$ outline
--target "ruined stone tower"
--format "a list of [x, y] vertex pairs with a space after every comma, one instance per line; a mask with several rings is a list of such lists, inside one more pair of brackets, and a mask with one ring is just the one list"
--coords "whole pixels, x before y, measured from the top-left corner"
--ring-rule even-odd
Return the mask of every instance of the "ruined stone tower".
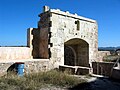
[[40, 20], [38, 23], [38, 28], [30, 28], [28, 31], [28, 38], [29, 36], [28, 42], [28, 46], [30, 46], [32, 53], [33, 58], [40, 58], [49, 59], [49, 64], [50, 68], [58, 68], [60, 64], [61, 65], [76, 66], [89, 67], [91, 66], [91, 62], [96, 60], [97, 59], [98, 47], [98, 33], [97, 22], [94, 20], [86, 18], [79, 16], [76, 14], [72, 14], [67, 11], [67, 12], [60, 11], [59, 9], [48, 9], [50, 8], [46, 6], [43, 8], [43, 12], [39, 15], [40, 19]]

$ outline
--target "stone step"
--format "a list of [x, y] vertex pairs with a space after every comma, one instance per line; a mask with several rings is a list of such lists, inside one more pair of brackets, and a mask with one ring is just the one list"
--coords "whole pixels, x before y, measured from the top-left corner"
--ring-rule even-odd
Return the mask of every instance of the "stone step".
[[61, 71], [67, 71], [71, 73], [71, 74], [82, 75], [90, 74], [90, 68], [89, 67], [77, 66], [72, 66], [64, 65], [60, 65], [59, 68]]

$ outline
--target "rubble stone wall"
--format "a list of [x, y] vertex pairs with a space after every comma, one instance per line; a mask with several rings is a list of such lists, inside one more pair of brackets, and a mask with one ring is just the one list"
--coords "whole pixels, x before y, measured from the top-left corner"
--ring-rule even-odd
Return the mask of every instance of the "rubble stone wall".
[[49, 70], [49, 60], [47, 59], [28, 59], [30, 60], [26, 59], [28, 60], [13, 60], [9, 61], [11, 60], [5, 61], [1, 61], [0, 64], [0, 76], [6, 75], [8, 71], [14, 69], [15, 68], [14, 64], [18, 62], [20, 62], [24, 63], [24, 74], [34, 73], [42, 71], [46, 71]]

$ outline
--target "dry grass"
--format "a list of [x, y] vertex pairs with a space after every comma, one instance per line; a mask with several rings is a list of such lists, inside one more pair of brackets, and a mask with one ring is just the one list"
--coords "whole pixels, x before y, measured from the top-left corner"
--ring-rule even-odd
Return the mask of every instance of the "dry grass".
[[47, 87], [47, 85], [50, 85], [64, 87], [71, 87], [81, 83], [85, 82], [85, 80], [82, 80], [77, 78], [73, 76], [68, 75], [66, 72], [59, 72], [55, 70], [50, 70], [52, 71], [45, 72], [35, 73], [23, 76], [24, 77], [19, 77], [15, 75], [13, 75], [5, 76], [0, 78], [0, 90], [39, 90], [40, 88]]

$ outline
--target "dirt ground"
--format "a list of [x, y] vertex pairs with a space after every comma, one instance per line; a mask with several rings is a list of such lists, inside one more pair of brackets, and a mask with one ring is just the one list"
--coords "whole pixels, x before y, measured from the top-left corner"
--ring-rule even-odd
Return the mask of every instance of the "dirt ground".
[[120, 90], [120, 81], [116, 80], [118, 81], [115, 80], [103, 77], [88, 77], [90, 78], [86, 78], [88, 82], [87, 83], [83, 83], [68, 89], [69, 90]]

